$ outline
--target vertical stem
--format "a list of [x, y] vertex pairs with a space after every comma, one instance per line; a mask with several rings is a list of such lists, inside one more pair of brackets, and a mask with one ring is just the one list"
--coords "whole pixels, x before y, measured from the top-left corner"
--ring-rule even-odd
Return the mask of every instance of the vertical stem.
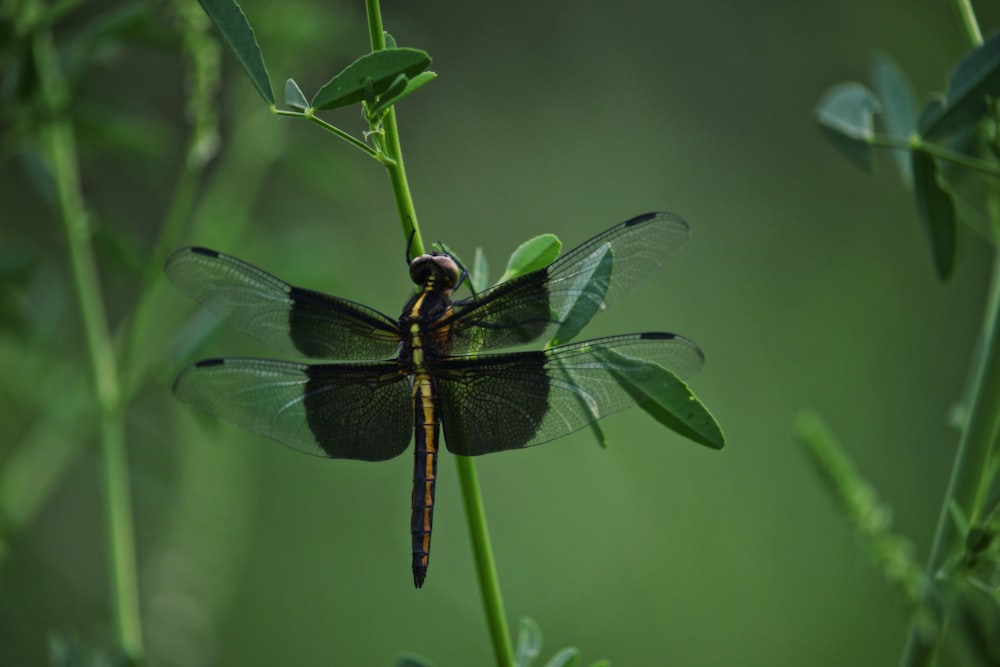
[[968, 41], [973, 47], [977, 47], [983, 43], [983, 38], [970, 0], [953, 0], [953, 4], [961, 22]]
[[944, 619], [935, 596], [937, 578], [952, 554], [960, 547], [960, 536], [950, 513], [950, 504], [955, 503], [974, 524], [979, 518], [984, 497], [983, 478], [990, 458], [1000, 410], [1000, 311], [1000, 254], [994, 260], [992, 279], [982, 333], [983, 349], [973, 373], [971, 403], [967, 424], [962, 434], [945, 497], [940, 512], [928, 566], [928, 584], [921, 601], [922, 605], [938, 612], [932, 615], [938, 620], [938, 626], [929, 632], [921, 630], [917, 614], [912, 621], [901, 665], [911, 667], [930, 664], [940, 639]]
[[139, 660], [143, 653], [138, 591], [134, 553], [134, 540], [121, 399], [118, 374], [95, 262], [90, 242], [91, 234], [81, 191], [73, 130], [65, 115], [69, 106], [69, 96], [48, 26], [35, 26], [33, 45], [42, 98], [49, 120], [39, 130], [64, 224], [99, 409], [99, 432], [104, 475], [105, 506], [108, 534], [109, 566], [118, 645], [133, 659]]
[[[385, 135], [385, 142], [383, 163], [387, 170], [401, 223], [404, 236], [408, 242], [411, 257], [422, 254], [424, 250], [415, 209], [405, 173], [402, 152], [394, 106], [390, 106], [382, 122]], [[366, 0], [366, 6], [372, 51], [385, 49], [385, 37], [379, 4], [379, 0]]]
[[[961, 545], [959, 532], [951, 515], [951, 508], [954, 503], [974, 525], [980, 518], [986, 487], [986, 472], [992, 453], [994, 437], [1000, 416], [1000, 254], [995, 254], [981, 334], [981, 348], [971, 372], [968, 420], [963, 430], [939, 516], [927, 569], [928, 581], [921, 599], [922, 610], [933, 612], [934, 626], [929, 628], [921, 626], [921, 609], [915, 613], [910, 626], [901, 662], [904, 667], [929, 666], [933, 661], [947, 622], [947, 609], [941, 606], [937, 584], [949, 559]], [[953, 5], [959, 17], [968, 43], [974, 48], [982, 45], [982, 36], [970, 0], [953, 0]]]
[[455, 456], [460, 482], [476, 567], [477, 576], [484, 609], [486, 615], [495, 656], [498, 667], [510, 667], [515, 663], [495, 564], [492, 552], [475, 466], [472, 457]]
[[[456, 461], [483, 604], [498, 667], [513, 667], [514, 659], [494, 561], [475, 466], [471, 457], [456, 456]], [[405, 237], [409, 244], [411, 255], [423, 254], [423, 246], [412, 199], [406, 177], [394, 108], [390, 107], [383, 121], [385, 136], [385, 165], [390, 178]], [[384, 31], [378, 0], [365, 0], [372, 50], [385, 49]]]

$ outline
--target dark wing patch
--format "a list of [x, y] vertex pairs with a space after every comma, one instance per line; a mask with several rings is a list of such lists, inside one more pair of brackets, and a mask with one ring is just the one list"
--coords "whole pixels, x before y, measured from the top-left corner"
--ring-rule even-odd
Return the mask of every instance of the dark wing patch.
[[449, 358], [442, 361], [438, 374], [442, 399], [443, 422], [446, 445], [456, 455], [478, 455], [538, 445], [569, 434], [605, 417], [635, 405], [637, 401], [619, 379], [635, 370], [635, 362], [657, 364], [684, 379], [701, 369], [704, 359], [699, 348], [691, 340], [672, 334], [632, 334], [604, 338], [555, 347], [547, 351]]
[[383, 359], [395, 355], [400, 339], [397, 322], [375, 310], [348, 300], [292, 286], [264, 271], [235, 257], [204, 248], [190, 247], [175, 251], [167, 261], [165, 271], [171, 282], [234, 328], [249, 335], [284, 353], [322, 359]]
[[305, 453], [333, 458], [380, 461], [398, 456], [409, 444], [413, 426], [409, 384], [396, 363], [324, 364], [312, 366], [291, 362], [257, 359], [211, 359], [194, 364], [183, 371], [174, 383], [174, 394], [182, 402]]

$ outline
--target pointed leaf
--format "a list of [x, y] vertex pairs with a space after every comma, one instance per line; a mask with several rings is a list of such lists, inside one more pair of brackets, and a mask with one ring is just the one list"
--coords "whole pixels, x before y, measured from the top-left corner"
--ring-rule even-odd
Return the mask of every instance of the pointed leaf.
[[604, 244], [594, 250], [586, 263], [588, 270], [581, 271], [574, 281], [573, 288], [580, 290], [576, 300], [569, 304], [565, 314], [559, 314], [562, 323], [554, 335], [550, 345], [555, 345], [568, 342], [576, 336], [604, 306], [604, 298], [611, 281], [614, 259], [610, 244]]
[[471, 274], [471, 280], [473, 289], [475, 293], [483, 292], [489, 285], [489, 266], [487, 258], [481, 247], [477, 247], [475, 252]]
[[515, 652], [515, 663], [516, 667], [529, 667], [533, 661], [539, 654], [542, 646], [542, 639], [540, 627], [533, 619], [526, 617], [522, 617], [520, 623]]
[[545, 267], [552, 263], [560, 254], [562, 245], [560, 240], [553, 234], [543, 234], [528, 240], [523, 243], [511, 254], [505, 271], [499, 282], [502, 283], [517, 277]]
[[956, 259], [957, 235], [955, 208], [950, 194], [942, 188], [937, 179], [937, 164], [931, 156], [920, 151], [912, 151], [912, 164], [914, 191], [919, 216], [926, 236], [928, 240], [937, 273], [942, 280], [948, 279], [953, 271]]
[[433, 80], [437, 77], [436, 73], [431, 71], [425, 71], [415, 77], [407, 80], [404, 88], [397, 94], [392, 94], [388, 91], [382, 96], [375, 106], [373, 113], [377, 113], [396, 103]]
[[870, 172], [873, 166], [871, 143], [874, 136], [874, 114], [880, 110], [878, 101], [870, 91], [859, 83], [849, 82], [835, 85], [822, 98], [815, 111], [816, 119], [824, 135], [836, 149], [856, 165]]
[[220, 31], [259, 93], [269, 105], [274, 106], [274, 96], [265, 64], [253, 31], [242, 10], [235, 0], [198, 0], [202, 7]]
[[574, 647], [567, 647], [556, 653], [545, 665], [545, 667], [574, 667], [579, 663], [580, 657], [580, 653], [578, 649]]
[[285, 89], [285, 104], [289, 107], [301, 111], [305, 111], [309, 108], [309, 104], [303, 93], [298, 85], [293, 79], [289, 78], [286, 82]]
[[975, 125], [983, 118], [987, 110], [987, 97], [1000, 97], [1000, 32], [992, 36], [982, 45], [964, 57], [951, 72], [944, 104], [935, 108], [933, 113], [926, 113], [922, 116], [920, 126], [922, 135], [938, 139], [955, 130]]
[[388, 49], [393, 49], [397, 48], [396, 42], [393, 36], [387, 31], [383, 31], [383, 34], [385, 42], [385, 47]]
[[312, 101], [312, 107], [320, 111], [347, 106], [364, 100], [366, 83], [370, 80], [374, 95], [382, 95], [401, 73], [413, 79], [430, 65], [431, 59], [426, 52], [411, 48], [397, 48], [376, 51], [361, 57], [334, 77], [317, 92]]
[[[882, 119], [886, 134], [897, 139], [909, 140], [910, 136], [917, 132], [918, 114], [917, 100], [912, 85], [906, 76], [890, 58], [880, 54], [874, 59], [872, 76], [875, 92], [881, 102], [883, 114]], [[893, 149], [892, 152], [902, 179], [908, 187], [912, 187], [912, 164], [909, 150]]]
[[662, 424], [679, 434], [696, 442], [714, 449], [723, 449], [725, 442], [724, 434], [715, 419], [684, 382], [658, 364], [628, 357], [611, 349], [604, 349], [601, 353], [612, 369], [612, 373], [619, 385], [629, 393], [644, 410]]

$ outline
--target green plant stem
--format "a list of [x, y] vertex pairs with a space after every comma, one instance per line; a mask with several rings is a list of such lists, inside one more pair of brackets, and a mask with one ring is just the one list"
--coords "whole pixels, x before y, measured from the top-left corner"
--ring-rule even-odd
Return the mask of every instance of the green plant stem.
[[[498, 667], [513, 667], [514, 659], [494, 560], [490, 543], [479, 485], [474, 462], [471, 457], [456, 456], [457, 468], [486, 618]], [[383, 120], [385, 143], [383, 151], [388, 160], [383, 161], [389, 175], [400, 218], [411, 256], [418, 255], [424, 252], [418, 224], [406, 177], [394, 108], [390, 106]], [[373, 51], [385, 48], [384, 30], [378, 0], [365, 0], [371, 41]]]
[[929, 155], [996, 178], [1000, 178], [1000, 168], [996, 165], [941, 146], [933, 143], [927, 142], [918, 137], [910, 139], [902, 139], [885, 135], [874, 135], [869, 142], [870, 146], [885, 148], [921, 151]]
[[320, 118], [316, 117], [312, 111], [303, 112], [277, 109], [272, 106], [271, 110], [274, 115], [300, 118], [304, 118], [337, 136], [365, 153], [370, 157], [380, 159], [378, 153], [367, 144], [348, 133]]
[[[385, 138], [384, 154], [388, 159], [382, 160], [389, 177], [402, 227], [403, 234], [406, 239], [411, 257], [425, 253], [414, 205], [406, 177], [394, 106], [390, 106], [382, 120]], [[366, 6], [372, 51], [385, 49], [385, 37], [378, 0], [366, 0]]]
[[488, 532], [475, 466], [472, 457], [455, 456], [476, 567], [478, 582], [498, 667], [513, 667], [514, 657], [497, 574]]
[[[927, 570], [930, 582], [922, 597], [922, 604], [933, 611], [938, 606], [935, 583], [949, 559], [961, 545], [961, 536], [951, 516], [950, 506], [955, 503], [974, 526], [980, 518], [987, 485], [985, 476], [992, 453], [994, 438], [1000, 417], [1000, 306], [1000, 254], [995, 256], [988, 299], [982, 330], [982, 350], [972, 371], [971, 403], [967, 421], [961, 437], [944, 501], [940, 512]], [[931, 664], [941, 635], [941, 628], [945, 619], [938, 613], [940, 620], [935, 631], [922, 631], [915, 619], [911, 624], [901, 665], [913, 667]]]
[[124, 423], [116, 363], [91, 244], [91, 234], [82, 196], [73, 130], [66, 116], [69, 105], [69, 96], [49, 27], [36, 26], [33, 43], [42, 100], [50, 118], [39, 130], [66, 232], [68, 249], [82, 317], [99, 410], [99, 431], [104, 477], [105, 507], [108, 530], [108, 550], [116, 633], [119, 646], [131, 659], [140, 660], [143, 651], [136, 570], [131, 502], [125, 446]]
[[980, 46], [983, 42], [983, 38], [972, 6], [970, 0], [953, 0], [953, 4], [966, 35], [968, 43], [974, 48]]
[[[921, 625], [918, 612], [911, 621], [901, 663], [905, 667], [929, 666], [933, 661], [947, 621], [947, 612], [939, 606], [935, 583], [952, 554], [961, 547], [959, 531], [952, 517], [951, 506], [956, 505], [974, 526], [979, 521], [989, 481], [989, 462], [993, 456], [994, 438], [1000, 417], [1000, 307], [1000, 254], [995, 252], [990, 285], [981, 333], [981, 348], [971, 372], [968, 419], [963, 430], [936, 528], [927, 570], [929, 583], [924, 590], [921, 603], [924, 609], [936, 611], [937, 623], [929, 629]], [[971, 4], [968, 0], [952, 0], [971, 48], [982, 45], [982, 35]]]

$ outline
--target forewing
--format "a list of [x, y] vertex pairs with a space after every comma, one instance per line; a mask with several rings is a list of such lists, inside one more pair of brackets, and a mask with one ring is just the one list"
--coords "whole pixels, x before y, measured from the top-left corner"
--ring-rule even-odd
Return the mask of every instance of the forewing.
[[439, 326], [451, 327], [452, 351], [456, 354], [474, 353], [479, 350], [514, 346], [558, 335], [560, 341], [569, 341], [592, 316], [625, 296], [680, 249], [689, 236], [688, 224], [676, 214], [660, 212], [641, 215], [614, 226], [567, 253], [547, 267], [493, 287], [476, 296], [456, 303], [451, 317], [443, 319]]
[[396, 363], [325, 364], [311, 365], [260, 359], [211, 359], [196, 363], [183, 371], [174, 382], [174, 394], [182, 402], [305, 453], [334, 458], [379, 461], [392, 458], [403, 452], [409, 443], [413, 425], [409, 384]]
[[400, 338], [396, 322], [378, 311], [344, 299], [292, 286], [250, 264], [229, 255], [200, 247], [189, 247], [175, 251], [166, 262], [167, 277], [184, 292], [198, 301], [234, 328], [250, 335], [282, 352], [313, 358], [332, 359], [383, 359], [395, 355]]
[[439, 374], [445, 440], [449, 450], [459, 455], [477, 455], [538, 445], [574, 432], [597, 420], [635, 405], [638, 399], [626, 379], [655, 365], [684, 378], [696, 373], [705, 362], [701, 350], [691, 340], [672, 334], [632, 334], [604, 338], [556, 347], [546, 351], [448, 358], [442, 362]]

